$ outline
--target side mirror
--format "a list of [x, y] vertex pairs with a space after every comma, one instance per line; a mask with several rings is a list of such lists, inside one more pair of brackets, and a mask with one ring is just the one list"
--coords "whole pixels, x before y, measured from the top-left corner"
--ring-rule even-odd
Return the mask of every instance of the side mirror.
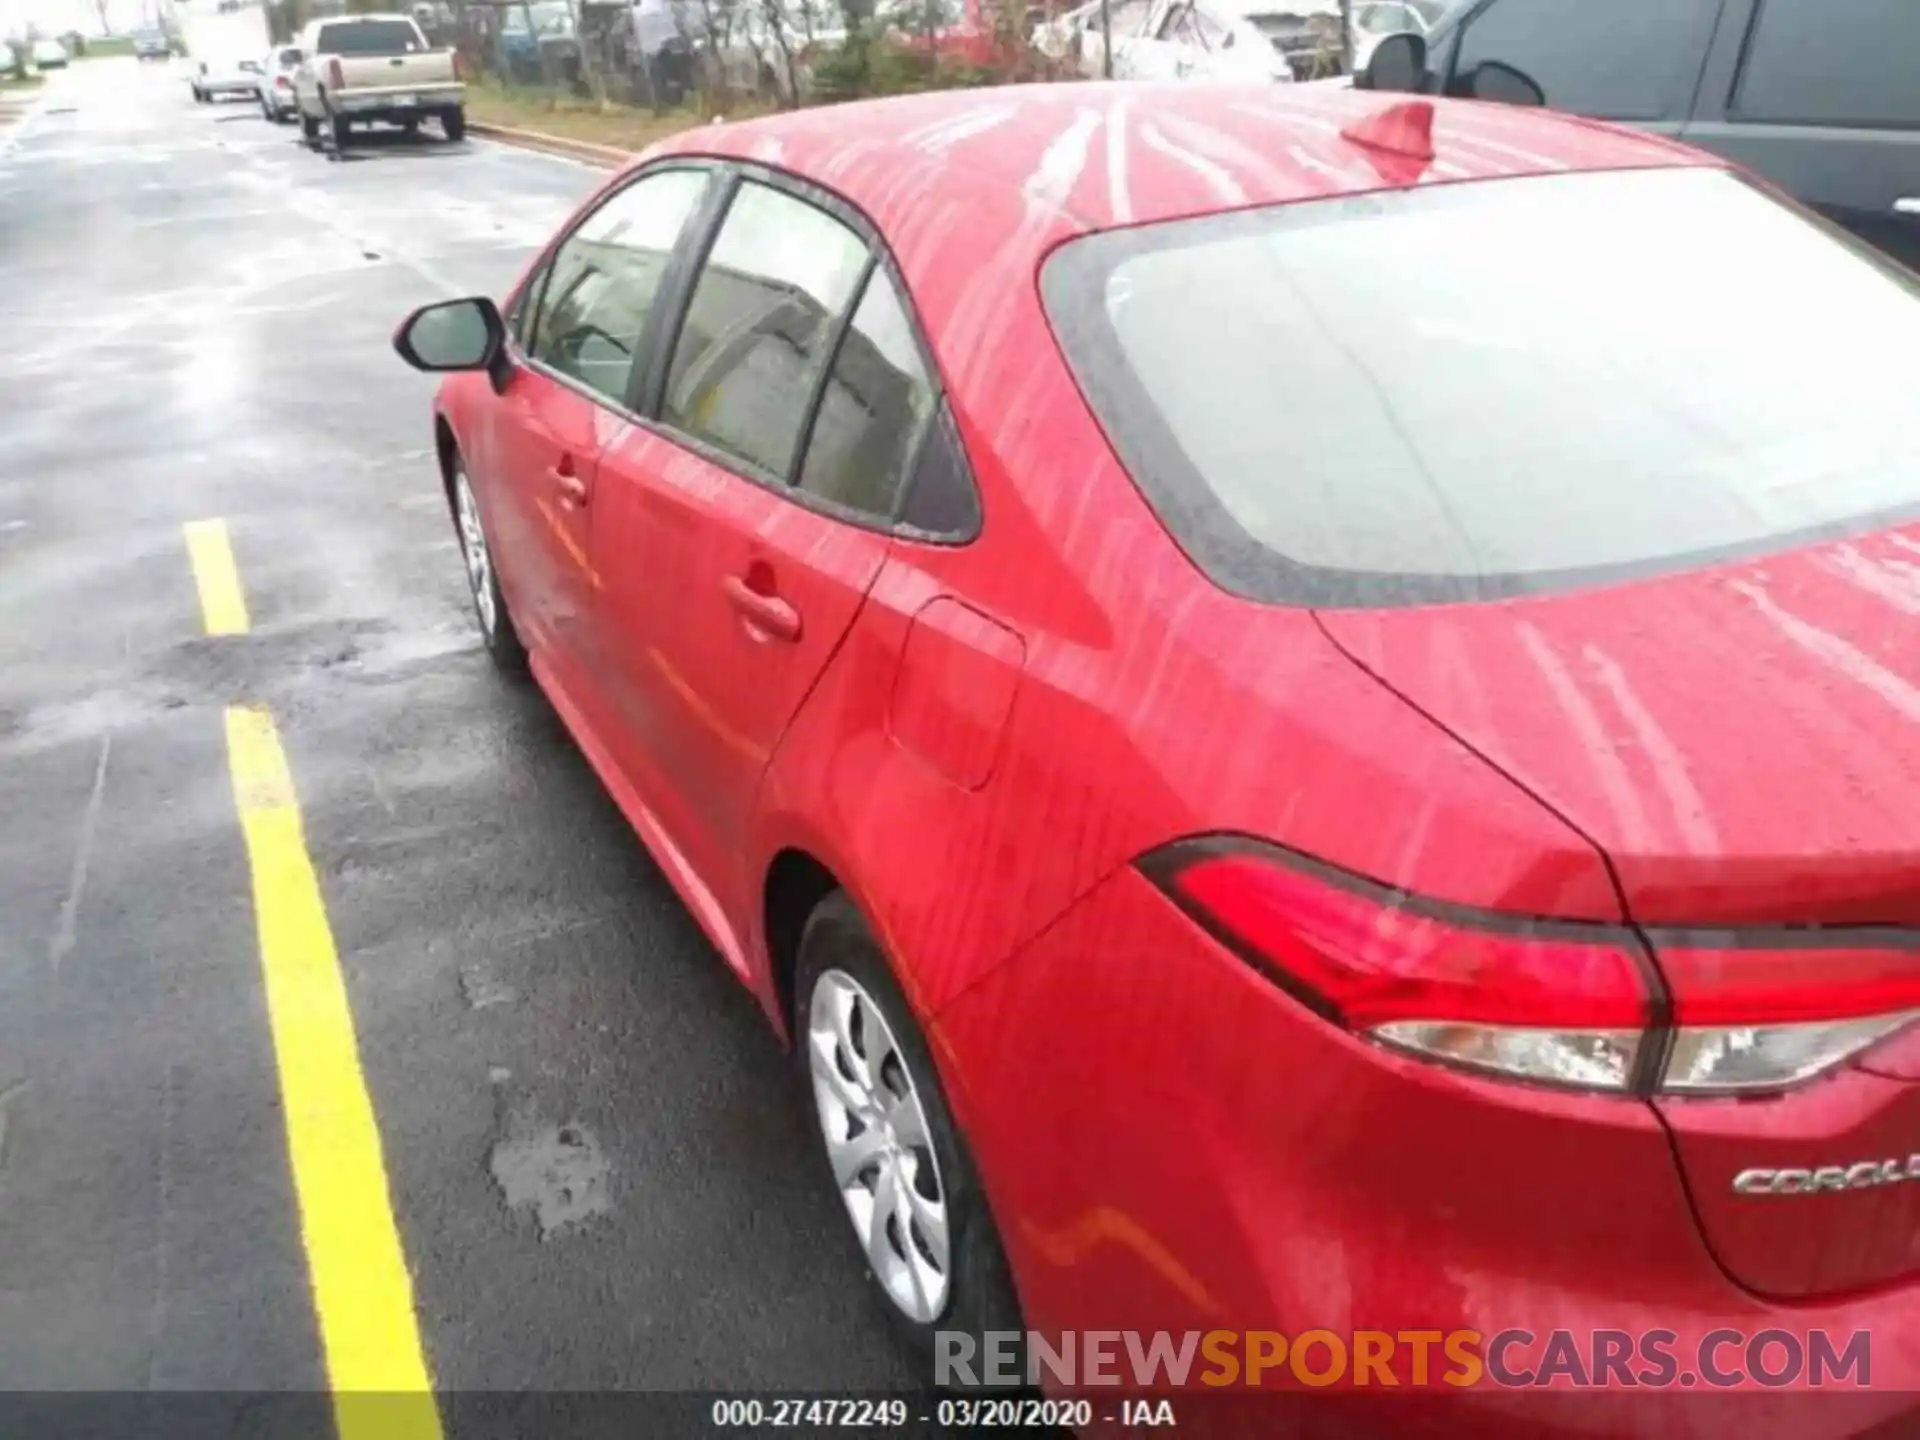
[[392, 341], [399, 356], [414, 368], [427, 372], [487, 371], [497, 391], [502, 389], [510, 373], [504, 322], [493, 300], [482, 297], [435, 303], [414, 311], [398, 326]]
[[1542, 106], [1546, 103], [1543, 88], [1523, 72], [1498, 60], [1488, 60], [1477, 65], [1468, 77], [1467, 92], [1473, 99], [1518, 106]]
[[1365, 69], [1356, 79], [1356, 88], [1389, 92], [1419, 93], [1427, 80], [1427, 45], [1424, 36], [1410, 33], [1397, 33], [1383, 38], [1374, 49]]

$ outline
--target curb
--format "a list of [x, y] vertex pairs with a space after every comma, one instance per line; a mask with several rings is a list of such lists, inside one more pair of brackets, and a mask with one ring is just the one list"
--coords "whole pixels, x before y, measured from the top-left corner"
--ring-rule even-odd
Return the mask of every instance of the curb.
[[554, 136], [541, 133], [469, 120], [466, 127], [468, 133], [521, 148], [554, 155], [609, 169], [617, 169], [629, 163], [637, 152]]

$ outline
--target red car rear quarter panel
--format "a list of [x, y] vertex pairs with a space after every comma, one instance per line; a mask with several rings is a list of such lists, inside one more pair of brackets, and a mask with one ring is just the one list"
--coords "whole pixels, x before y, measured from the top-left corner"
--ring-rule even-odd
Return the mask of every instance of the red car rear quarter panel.
[[[1030, 1322], [1069, 1328], [1477, 1328], [1488, 1334], [1521, 1321], [1539, 1330], [1588, 1318], [1578, 1280], [1605, 1266], [1619, 1323], [1648, 1329], [1675, 1318], [1660, 1307], [1690, 1283], [1718, 1301], [1732, 1293], [1701, 1248], [1659, 1124], [1642, 1103], [1491, 1083], [1392, 1055], [1321, 1022], [1207, 939], [1141, 876], [1122, 869], [999, 972], [941, 1014], [939, 1031], [973, 1105], [971, 1139], [990, 1177], [1003, 1230], [1019, 1252]], [[1582, 1138], [1576, 1151], [1563, 1144], [1572, 1126]]]

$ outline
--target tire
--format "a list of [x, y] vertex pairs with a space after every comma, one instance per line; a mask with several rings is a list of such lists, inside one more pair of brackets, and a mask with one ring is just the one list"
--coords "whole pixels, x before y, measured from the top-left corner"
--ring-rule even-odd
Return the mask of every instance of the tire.
[[458, 142], [463, 140], [466, 127], [463, 109], [453, 109], [442, 112], [440, 119], [443, 132], [448, 142]]
[[527, 653], [518, 634], [493, 563], [490, 543], [476, 498], [467, 477], [462, 458], [454, 456], [450, 485], [453, 519], [482, 638], [493, 664], [502, 671], [519, 676], [527, 670]]
[[318, 120], [303, 113], [299, 116], [304, 140], [311, 147], [318, 148], [321, 132], [320, 124]]
[[331, 121], [331, 134], [336, 151], [344, 151], [351, 142], [352, 130], [351, 122], [345, 117], [335, 115]]
[[[1019, 1307], [1005, 1255], [968, 1149], [954, 1124], [930, 1052], [882, 950], [862, 916], [844, 893], [834, 892], [816, 907], [802, 932], [795, 985], [794, 1048], [819, 1135], [824, 1178], [839, 1199], [891, 1325], [909, 1347], [930, 1361], [937, 1331], [1022, 1331]], [[872, 1131], [879, 1110], [869, 1106], [865, 1116], [846, 1101], [875, 1093], [891, 1107], [882, 1154], [864, 1164], [844, 1188], [835, 1172], [834, 1152], [858, 1155], [832, 1143], [834, 1131], [853, 1142]], [[895, 1182], [910, 1189], [918, 1202], [899, 1191], [884, 1240], [875, 1245], [870, 1216], [890, 1172]], [[943, 1213], [948, 1237], [943, 1293], [936, 1288], [941, 1270], [937, 1236], [926, 1220]], [[870, 1219], [864, 1226], [855, 1205], [864, 1206]]]
[[195, 103], [203, 104], [208, 103], [208, 95], [198, 87], [196, 86], [192, 88], [192, 93]]

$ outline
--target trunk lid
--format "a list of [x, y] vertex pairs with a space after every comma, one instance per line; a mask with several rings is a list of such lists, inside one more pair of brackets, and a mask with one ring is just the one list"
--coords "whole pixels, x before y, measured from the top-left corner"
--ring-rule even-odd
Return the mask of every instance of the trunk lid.
[[[1321, 612], [1329, 633], [1361, 664], [1558, 811], [1606, 852], [1632, 917], [1671, 962], [1705, 930], [1733, 964], [1762, 966], [1786, 949], [1817, 956], [1837, 927], [1876, 927], [1852, 935], [1920, 961], [1920, 673], [1920, 526], [1642, 582], [1482, 605]], [[1908, 1180], [1909, 1155], [1920, 1154], [1920, 1042], [1910, 1030], [1830, 1074], [1769, 1097], [1657, 1099], [1706, 1239], [1731, 1276], [1755, 1292], [1788, 1298], [1857, 1290], [1892, 1282], [1920, 1270], [1920, 1160]]]

